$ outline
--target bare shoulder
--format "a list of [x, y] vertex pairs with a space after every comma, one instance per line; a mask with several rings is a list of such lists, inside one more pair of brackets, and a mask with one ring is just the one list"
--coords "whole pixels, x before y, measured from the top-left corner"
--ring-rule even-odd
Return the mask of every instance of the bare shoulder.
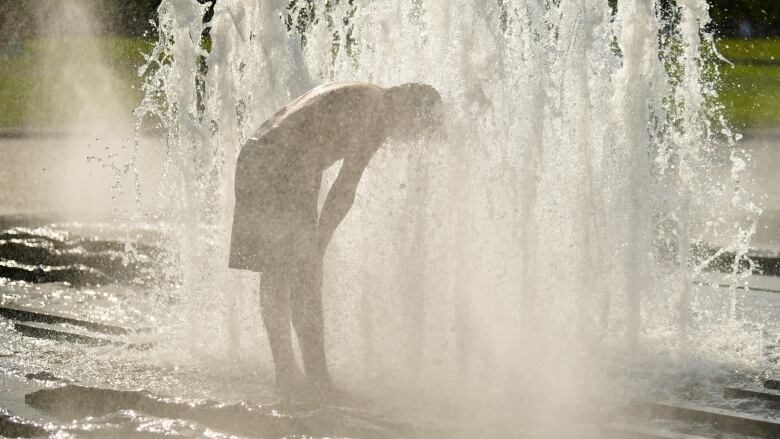
[[372, 83], [353, 81], [338, 81], [321, 85], [314, 88], [311, 92], [324, 92], [344, 90], [364, 90], [368, 91], [375, 90], [383, 90], [384, 88]]
[[359, 99], [365, 96], [381, 96], [385, 89], [377, 85], [363, 82], [350, 82], [344, 81], [324, 84], [316, 87], [295, 99], [277, 112], [271, 119], [281, 119], [288, 115], [299, 111], [303, 109], [309, 108], [328, 101], [344, 98], [350, 100], [355, 98]]
[[320, 116], [327, 115], [333, 116], [340, 115], [346, 116], [356, 111], [361, 112], [375, 105], [378, 100], [382, 99], [384, 88], [374, 84], [362, 82], [333, 82], [316, 87], [295, 99], [278, 111], [262, 124], [256, 132], [254, 137], [259, 138], [277, 133], [281, 127], [295, 127], [303, 123], [312, 125], [312, 120], [325, 120]]
[[324, 84], [313, 89], [294, 101], [293, 103], [300, 101], [302, 105], [313, 103], [321, 99], [329, 97], [336, 98], [340, 97], [355, 98], [360, 98], [364, 96], [378, 96], [382, 94], [385, 89], [375, 84], [360, 82], [349, 82], [343, 81]]

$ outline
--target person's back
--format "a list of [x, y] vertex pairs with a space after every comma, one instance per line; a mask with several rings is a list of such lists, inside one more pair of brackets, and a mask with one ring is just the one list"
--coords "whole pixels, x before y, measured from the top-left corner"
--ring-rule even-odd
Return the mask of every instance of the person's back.
[[293, 101], [274, 115], [259, 128], [253, 137], [259, 141], [284, 145], [292, 153], [302, 154], [302, 158], [321, 158], [323, 162], [310, 164], [315, 167], [326, 167], [357, 149], [366, 147], [368, 143], [374, 144], [383, 142], [387, 127], [382, 126], [382, 110], [386, 90], [375, 85], [362, 83], [335, 83], [316, 88]]
[[[350, 209], [361, 176], [369, 160], [388, 136], [399, 134], [404, 137], [423, 128], [432, 120], [424, 117], [441, 101], [438, 93], [430, 85], [410, 84], [387, 89], [365, 83], [339, 83], [318, 87], [293, 101], [263, 124], [242, 148], [237, 162], [235, 184], [236, 198], [229, 267], [262, 273], [261, 297], [262, 312], [275, 362], [277, 381], [282, 394], [287, 396], [306, 385], [292, 354], [290, 319], [299, 338], [306, 375], [323, 393], [332, 387], [325, 360], [321, 293], [322, 261], [325, 250], [336, 228]], [[317, 204], [323, 171], [338, 160], [343, 160], [340, 172], [329, 192], [319, 218]]]

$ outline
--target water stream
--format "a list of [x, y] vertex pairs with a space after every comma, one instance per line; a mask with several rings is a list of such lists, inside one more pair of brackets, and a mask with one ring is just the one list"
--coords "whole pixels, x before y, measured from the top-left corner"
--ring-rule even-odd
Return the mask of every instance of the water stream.
[[[201, 21], [207, 7], [194, 2], [164, 2], [160, 9], [160, 43], [153, 54], [148, 97], [165, 99], [162, 112], [149, 101], [141, 109], [159, 114], [168, 132], [170, 197], [180, 202], [170, 212], [173, 224], [181, 224], [185, 279], [183, 289], [193, 311], [207, 309], [216, 313], [206, 318], [190, 317], [192, 338], [232, 325], [247, 293], [223, 267], [232, 203], [232, 171], [239, 146], [264, 118], [309, 86], [334, 80], [360, 80], [386, 85], [415, 81], [433, 84], [446, 97], [449, 132], [447, 138], [413, 144], [388, 144], [372, 162], [359, 188], [358, 199], [328, 256], [326, 288], [332, 356], [337, 369], [348, 367], [365, 376], [398, 377], [399, 382], [439, 389], [517, 380], [540, 374], [559, 382], [572, 370], [591, 371], [579, 362], [598, 362], [603, 350], [633, 352], [647, 348], [647, 334], [664, 327], [681, 352], [688, 352], [691, 327], [690, 281], [704, 265], [688, 249], [693, 242], [717, 242], [739, 252], [745, 250], [754, 209], [739, 183], [741, 158], [733, 147], [734, 139], [714, 100], [715, 57], [711, 36], [702, 30], [708, 21], [705, 1], [685, 1], [667, 10], [650, 1], [620, 1], [616, 13], [604, 2], [380, 2], [357, 6], [344, 2], [289, 10], [283, 2], [252, 5], [227, 1], [218, 3], [210, 23]], [[731, 179], [717, 181], [712, 170], [728, 159], [734, 164]], [[279, 16], [298, 24], [301, 13], [313, 14], [315, 20], [288, 30]], [[741, 211], [746, 223], [725, 222], [724, 212]], [[198, 38], [208, 27], [211, 44], [207, 51]]]
[[[619, 0], [615, 11], [605, 1], [457, 0], [299, 2], [219, 0], [210, 21], [203, 22], [208, 6], [193, 0], [163, 0], [159, 10], [159, 39], [144, 68], [146, 98], [136, 112], [138, 120], [159, 119], [164, 146], [141, 137], [127, 150], [128, 166], [116, 168], [132, 201], [116, 211], [113, 226], [120, 230], [154, 229], [167, 239], [127, 232], [125, 241], [161, 246], [172, 255], [160, 270], [166, 282], [137, 288], [96, 287], [113, 299], [99, 308], [116, 320], [153, 327], [138, 338], [155, 346], [144, 353], [105, 348], [92, 359], [64, 359], [58, 368], [74, 382], [147, 390], [158, 395], [246, 404], [268, 404], [273, 400], [270, 360], [259, 315], [259, 276], [226, 268], [233, 203], [233, 173], [240, 146], [265, 118], [312, 86], [338, 80], [365, 81], [385, 85], [424, 81], [441, 91], [447, 110], [447, 135], [411, 142], [388, 141], [372, 160], [360, 184], [353, 209], [338, 230], [326, 258], [324, 294], [328, 356], [337, 384], [376, 404], [362, 419], [353, 412], [317, 412], [320, 433], [347, 418], [390, 430], [389, 436], [499, 434], [573, 428], [607, 419], [627, 401], [642, 397], [720, 398], [692, 381], [717, 382], [756, 374], [772, 360], [765, 351], [779, 333], [769, 316], [755, 317], [763, 305], [743, 290], [698, 286], [712, 254], [695, 250], [705, 244], [744, 258], [760, 211], [744, 187], [749, 160], [721, 114], [715, 90], [718, 74], [705, 0], [654, 1]], [[736, 285], [750, 276], [735, 263], [730, 273], [706, 275], [715, 283]], [[384, 437], [374, 430], [346, 430], [340, 433]], [[188, 418], [169, 406], [165, 416]], [[210, 415], [197, 414], [208, 425]]]

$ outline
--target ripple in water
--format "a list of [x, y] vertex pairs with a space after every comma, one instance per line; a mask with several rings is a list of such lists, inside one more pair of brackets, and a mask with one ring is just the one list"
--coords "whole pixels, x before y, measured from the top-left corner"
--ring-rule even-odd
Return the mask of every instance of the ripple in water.
[[[734, 405], [719, 394], [725, 383], [750, 381], [772, 364], [778, 331], [775, 298], [709, 285], [742, 283], [750, 273], [740, 269], [758, 210], [740, 183], [745, 162], [718, 105], [714, 86], [718, 76], [704, 0], [680, 0], [665, 10], [660, 1], [620, 0], [615, 12], [604, 1], [379, 1], [358, 5], [346, 1], [289, 10], [284, 2], [217, 1], [212, 20], [203, 23], [206, 6], [194, 1], [164, 0], [160, 7], [159, 42], [148, 58], [146, 98], [137, 115], [153, 114], [160, 120], [168, 146], [159, 189], [161, 209], [141, 205], [126, 221], [131, 226], [160, 220], [164, 238], [130, 250], [113, 241], [21, 229], [22, 242], [8, 244], [19, 266], [67, 267], [85, 286], [6, 284], [3, 289], [19, 300], [61, 303], [80, 315], [155, 329], [124, 340], [152, 342], [154, 348], [141, 352], [115, 347], [82, 347], [20, 338], [4, 321], [1, 334], [13, 359], [5, 373], [48, 371], [79, 386], [49, 392], [44, 400], [84, 399], [86, 409], [66, 415], [82, 423], [156, 434], [163, 430], [185, 434], [279, 434], [445, 437], [598, 434], [593, 428], [635, 398], [681, 398], [723, 406]], [[241, 143], [266, 118], [309, 87], [334, 80], [357, 80], [389, 85], [413, 81], [433, 84], [448, 102], [448, 137], [410, 144], [388, 143], [372, 161], [359, 188], [355, 206], [339, 230], [326, 261], [325, 298], [329, 357], [338, 383], [376, 405], [366, 411], [327, 407], [274, 414], [269, 358], [258, 313], [257, 278], [229, 271], [226, 264], [234, 163]], [[719, 248], [733, 256], [730, 275], [703, 275], [714, 254], [690, 249]], [[210, 45], [197, 41], [209, 27]], [[165, 396], [181, 397], [184, 402], [161, 402]], [[280, 16], [299, 24], [287, 30]], [[714, 170], [724, 165], [733, 170], [725, 175]], [[119, 392], [143, 388], [152, 394]]]

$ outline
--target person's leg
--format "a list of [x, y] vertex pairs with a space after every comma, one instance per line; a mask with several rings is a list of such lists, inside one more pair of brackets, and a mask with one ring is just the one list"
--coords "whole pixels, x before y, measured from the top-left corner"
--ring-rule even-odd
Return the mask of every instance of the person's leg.
[[292, 347], [290, 320], [290, 288], [289, 275], [280, 263], [263, 271], [260, 292], [262, 318], [267, 334], [274, 361], [277, 387], [284, 398], [288, 397], [298, 385], [302, 375], [296, 363]]
[[332, 383], [327, 367], [324, 344], [324, 325], [321, 289], [322, 283], [322, 258], [316, 254], [310, 254], [305, 256], [305, 261], [298, 265], [300, 269], [291, 283], [291, 303], [292, 321], [298, 338], [305, 371], [308, 378], [312, 380], [323, 390], [330, 387]]

